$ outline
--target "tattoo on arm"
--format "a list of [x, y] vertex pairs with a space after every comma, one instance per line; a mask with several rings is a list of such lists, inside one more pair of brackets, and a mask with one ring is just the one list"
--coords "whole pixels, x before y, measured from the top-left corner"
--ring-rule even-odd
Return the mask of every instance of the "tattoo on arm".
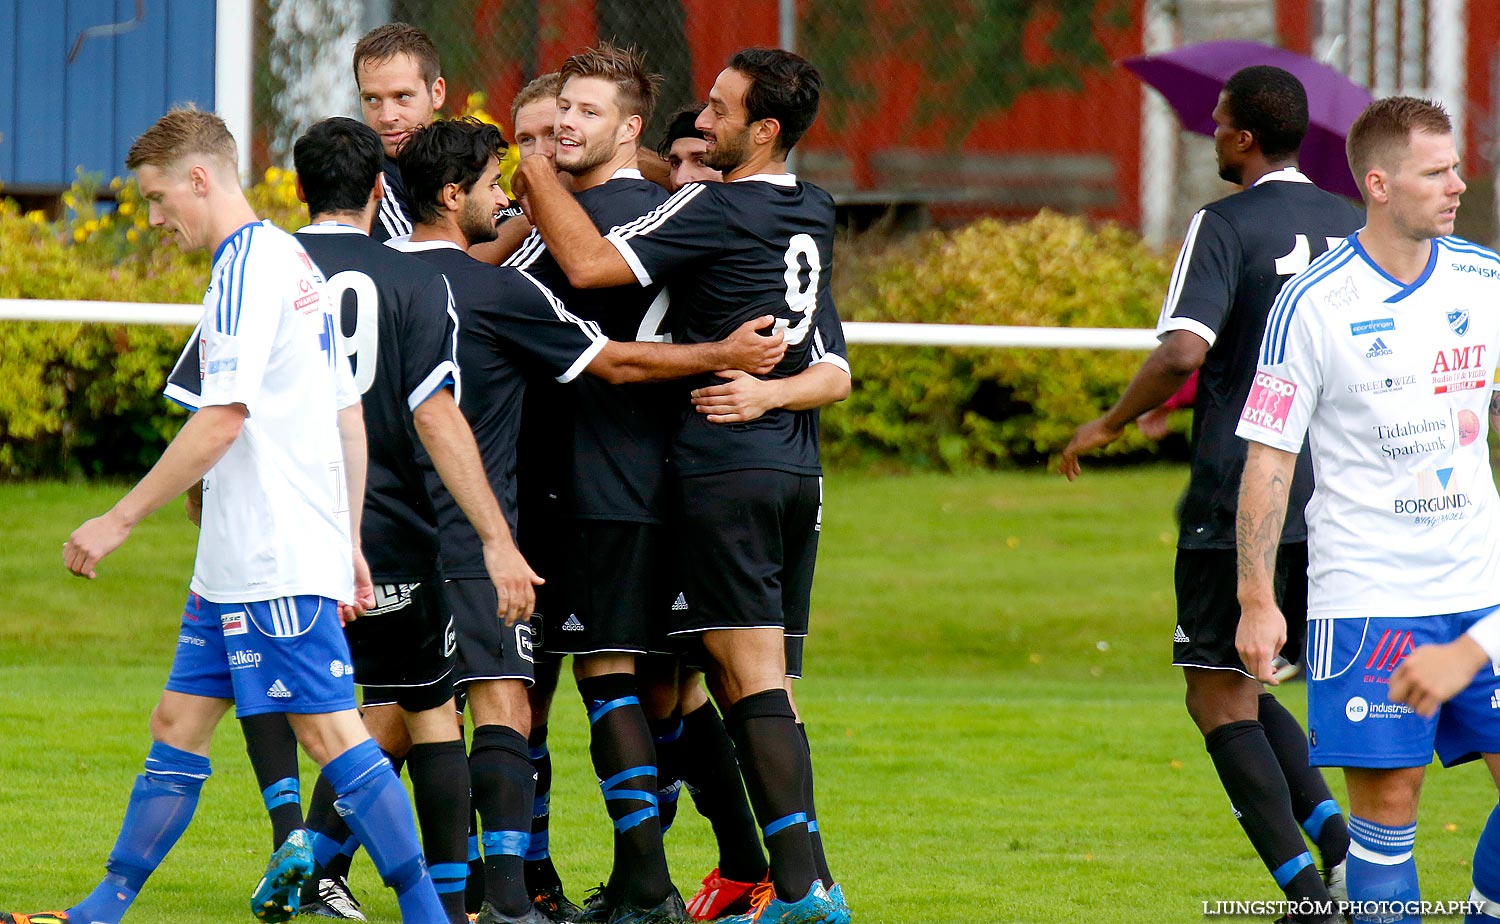
[[1291, 474], [1283, 471], [1272, 471], [1264, 478], [1247, 477], [1242, 481], [1238, 515], [1236, 520], [1237, 574], [1242, 581], [1259, 575], [1274, 576], [1275, 566], [1289, 495]]
[[1491, 398], [1489, 406], [1489, 414], [1493, 417], [1500, 417], [1500, 391], [1496, 391], [1491, 393]]

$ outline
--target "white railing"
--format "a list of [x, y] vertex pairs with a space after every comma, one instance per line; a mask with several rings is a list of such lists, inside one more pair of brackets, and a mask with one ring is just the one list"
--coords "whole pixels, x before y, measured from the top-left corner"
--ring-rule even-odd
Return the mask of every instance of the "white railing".
[[[844, 324], [847, 341], [857, 344], [915, 345], [962, 347], [1005, 347], [1150, 350], [1157, 345], [1155, 333], [1150, 329], [1013, 327], [947, 324], [850, 322]], [[191, 326], [202, 317], [202, 305], [25, 299], [0, 299], [0, 320], [88, 322], [127, 324], [175, 324]]]

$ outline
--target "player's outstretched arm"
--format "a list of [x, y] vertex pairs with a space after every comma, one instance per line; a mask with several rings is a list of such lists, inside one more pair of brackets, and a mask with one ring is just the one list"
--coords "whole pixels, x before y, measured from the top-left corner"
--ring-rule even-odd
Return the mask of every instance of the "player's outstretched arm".
[[354, 566], [354, 599], [345, 607], [341, 606], [341, 617], [346, 620], [356, 618], [375, 604], [373, 582], [368, 565], [362, 553], [361, 533], [362, 517], [368, 462], [368, 447], [361, 404], [356, 402], [339, 410], [337, 420], [343, 454], [346, 488], [348, 492], [352, 554]]
[[1235, 644], [1247, 669], [1256, 679], [1275, 684], [1272, 663], [1286, 641], [1286, 623], [1275, 599], [1274, 574], [1297, 454], [1252, 441], [1249, 446], [1239, 492], [1236, 529], [1238, 592], [1241, 614]]
[[242, 404], [207, 406], [190, 417], [149, 472], [109, 511], [84, 523], [74, 531], [63, 547], [63, 563], [75, 575], [94, 579], [96, 564], [121, 545], [139, 522], [199, 482], [227, 451], [239, 434], [249, 410]]
[[616, 248], [602, 237], [582, 208], [558, 180], [554, 161], [542, 155], [534, 154], [522, 160], [512, 181], [512, 187], [522, 204], [527, 216], [540, 233], [549, 251], [575, 288], [595, 288], [639, 284], [636, 275]]
[[1167, 401], [1204, 362], [1209, 345], [1201, 336], [1187, 330], [1173, 330], [1168, 332], [1155, 350], [1150, 354], [1115, 405], [1104, 415], [1079, 427], [1063, 452], [1059, 464], [1059, 472], [1071, 481], [1081, 473], [1079, 457], [1097, 450], [1120, 438], [1127, 424]]
[[746, 322], [723, 340], [712, 343], [684, 344], [610, 341], [584, 370], [614, 384], [668, 380], [708, 372], [731, 369], [767, 375], [785, 355], [786, 345], [783, 333], [779, 330], [765, 336], [759, 332], [772, 327], [776, 320], [774, 316], [765, 315]]
[[775, 379], [761, 379], [739, 370], [718, 371], [717, 375], [727, 380], [722, 384], [695, 389], [690, 394], [696, 412], [705, 415], [710, 423], [740, 423], [754, 420], [777, 408], [795, 411], [819, 408], [844, 400], [850, 394], [852, 382], [850, 372], [832, 363], [822, 361], [790, 377]]
[[483, 544], [486, 567], [497, 592], [499, 617], [509, 625], [529, 617], [535, 610], [535, 587], [544, 582], [529, 566], [515, 545], [508, 526], [484, 471], [482, 460], [470, 428], [448, 388], [437, 391], [414, 410], [413, 417], [416, 430], [446, 488], [474, 527]]

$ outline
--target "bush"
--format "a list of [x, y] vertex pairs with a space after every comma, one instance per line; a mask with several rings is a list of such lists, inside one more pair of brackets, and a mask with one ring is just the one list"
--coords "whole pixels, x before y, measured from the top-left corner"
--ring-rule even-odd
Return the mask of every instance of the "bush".
[[[142, 325], [2, 322], [0, 330], [0, 473], [6, 476], [135, 474], [152, 464], [181, 423], [183, 412], [160, 396], [163, 380], [190, 333], [189, 328]], [[103, 212], [96, 202], [97, 180], [83, 175], [63, 198], [68, 217], [50, 224], [40, 212], [23, 214], [12, 200], [0, 200], [0, 297], [179, 303], [198, 303], [207, 285], [208, 254], [185, 254], [147, 224], [147, 209], [134, 182], [113, 181], [115, 208]], [[293, 177], [274, 168], [247, 193], [258, 213], [293, 231], [306, 221], [306, 209], [297, 202]]]
[[[966, 349], [856, 345], [850, 349], [856, 385], [849, 400], [823, 413], [824, 458], [835, 465], [894, 464], [898, 466], [952, 470], [1011, 463], [1034, 463], [1062, 450], [1077, 425], [1102, 413], [1114, 402], [1142, 361], [1142, 353], [1125, 351]], [[1070, 327], [1152, 327], [1155, 322], [1172, 261], [1146, 247], [1135, 235], [1111, 224], [1092, 229], [1085, 221], [1045, 211], [1029, 221], [1009, 223], [985, 219], [954, 232], [936, 232], [903, 242], [843, 242], [835, 278], [837, 302], [844, 320]], [[1142, 452], [1155, 446], [1133, 429], [1107, 452], [1115, 455]]]

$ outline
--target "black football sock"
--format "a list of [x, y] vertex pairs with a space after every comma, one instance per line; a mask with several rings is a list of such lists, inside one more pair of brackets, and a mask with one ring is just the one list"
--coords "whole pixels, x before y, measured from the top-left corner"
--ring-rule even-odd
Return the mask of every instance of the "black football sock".
[[826, 887], [832, 887], [835, 883], [829, 868], [824, 851], [815, 807], [813, 775], [809, 742], [805, 723], [798, 722], [797, 727], [801, 735], [804, 746], [808, 751], [808, 772], [806, 776], [806, 787], [804, 797], [806, 802], [808, 817], [808, 828], [813, 850], [813, 854], [819, 877]]
[[667, 868], [656, 801], [657, 775], [650, 731], [638, 698], [636, 677], [632, 674], [616, 673], [578, 680], [578, 689], [588, 712], [591, 737], [590, 754], [614, 829], [614, 859], [610, 882], [618, 891], [612, 893], [624, 902], [644, 909], [659, 904], [673, 888]]
[[1310, 765], [1307, 738], [1298, 721], [1269, 693], [1259, 696], [1259, 719], [1281, 766], [1288, 785], [1293, 812], [1304, 830], [1317, 846], [1325, 870], [1338, 865], [1347, 856], [1349, 837], [1345, 819], [1320, 770]]
[[561, 890], [562, 883], [550, 856], [550, 795], [552, 776], [552, 764], [547, 743], [548, 725], [534, 725], [528, 737], [528, 754], [536, 779], [529, 839], [524, 866], [528, 892], [533, 896], [552, 890]]
[[451, 924], [468, 924], [464, 906], [464, 894], [467, 875], [467, 837], [470, 808], [468, 763], [463, 742], [456, 740], [412, 745], [407, 756], [407, 766], [412, 782], [413, 799], [422, 835], [423, 851], [435, 889]]
[[747, 798], [733, 741], [712, 701], [706, 703], [682, 717], [683, 733], [676, 743], [678, 769], [692, 796], [697, 809], [711, 824], [718, 848], [720, 875], [728, 880], [756, 883], [765, 877], [768, 867], [758, 828]]
[[280, 846], [291, 832], [303, 825], [300, 797], [300, 779], [296, 737], [285, 715], [281, 713], [269, 713], [240, 718], [248, 756], [270, 818], [272, 828], [273, 850]]
[[481, 817], [481, 841], [484, 858], [485, 897], [501, 914], [520, 916], [531, 904], [523, 867], [530, 827], [535, 786], [533, 768], [528, 756], [528, 742], [517, 730], [501, 725], [484, 725], [475, 729], [469, 762], [474, 803]]
[[1293, 813], [1286, 778], [1261, 724], [1256, 721], [1238, 721], [1219, 726], [1205, 736], [1206, 746], [1234, 810], [1251, 843], [1289, 901], [1329, 901], [1328, 892], [1308, 851]]
[[790, 903], [804, 898], [818, 876], [808, 829], [808, 813], [805, 797], [807, 788], [808, 752], [798, 731], [789, 698], [784, 689], [772, 689], [744, 697], [729, 709], [725, 724], [735, 743], [749, 796], [770, 856], [770, 870], [777, 897]]
[[657, 761], [658, 799], [658, 810], [662, 834], [666, 835], [675, 819], [681, 788], [680, 763], [679, 752], [683, 727], [680, 715], [675, 712], [666, 718], [648, 721]]
[[[465, 909], [471, 915], [475, 915], [481, 910], [484, 899], [484, 863], [480, 845], [480, 823], [477, 811], [471, 811], [467, 844], [467, 861], [468, 871], [465, 889]], [[471, 800], [474, 796], [472, 789], [472, 765], [471, 768]]]

